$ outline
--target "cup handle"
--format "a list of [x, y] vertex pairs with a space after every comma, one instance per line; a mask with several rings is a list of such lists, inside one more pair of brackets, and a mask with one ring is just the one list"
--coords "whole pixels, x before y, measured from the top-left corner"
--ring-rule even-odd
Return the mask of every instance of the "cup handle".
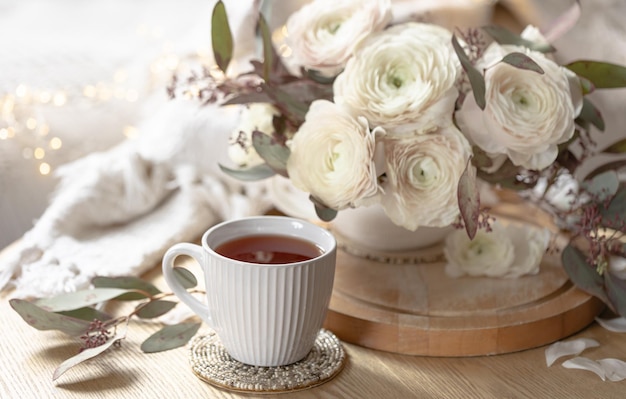
[[202, 266], [203, 254], [203, 247], [194, 244], [184, 243], [180, 243], [174, 245], [165, 252], [162, 263], [162, 270], [166, 282], [176, 296], [183, 302], [190, 307], [192, 311], [202, 318], [210, 327], [213, 327], [212, 318], [208, 307], [190, 294], [181, 284], [174, 274], [174, 262], [177, 257], [181, 255], [186, 255], [191, 257]]

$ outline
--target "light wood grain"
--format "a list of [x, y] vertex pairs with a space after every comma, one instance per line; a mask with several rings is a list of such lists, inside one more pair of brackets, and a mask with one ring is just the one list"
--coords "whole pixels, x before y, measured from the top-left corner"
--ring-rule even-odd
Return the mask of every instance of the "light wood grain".
[[[343, 340], [370, 348], [406, 354], [432, 356], [469, 356], [508, 353], [548, 344], [577, 332], [588, 325], [604, 307], [600, 301], [576, 288], [569, 280], [561, 264], [559, 250], [568, 242], [545, 214], [536, 208], [520, 202], [510, 203], [505, 202], [493, 208], [491, 212], [501, 223], [524, 225], [534, 228], [549, 228], [554, 235], [553, 248], [542, 258], [539, 273], [514, 279], [468, 277], [452, 278], [446, 275], [442, 244], [419, 250], [400, 252], [369, 251], [339, 237], [345, 250], [339, 250], [334, 289], [326, 326]], [[353, 255], [352, 251], [361, 254], [368, 253], [369, 258]]]
[[[183, 348], [155, 354], [143, 354], [139, 348], [141, 342], [159, 328], [150, 322], [133, 321], [121, 348], [113, 349], [98, 358], [76, 366], [53, 383], [51, 374], [61, 362], [75, 354], [79, 345], [75, 340], [57, 332], [36, 330], [27, 325], [10, 307], [8, 301], [10, 294], [4, 293], [0, 298], [0, 398], [201, 398], [218, 398], [287, 397], [296, 399], [319, 398], [386, 398], [390, 399], [425, 398], [604, 398], [624, 398], [625, 383], [602, 382], [596, 375], [586, 371], [565, 369], [558, 363], [549, 368], [545, 366], [544, 347], [504, 355], [457, 358], [409, 356], [368, 349], [344, 342], [348, 358], [346, 368], [332, 380], [316, 388], [286, 395], [259, 395], [237, 394], [215, 388], [197, 378], [189, 366], [187, 350]], [[587, 350], [584, 355], [594, 359], [610, 357], [626, 359], [626, 335], [609, 332], [594, 324], [574, 336], [593, 338], [600, 342], [600, 347]], [[155, 266], [145, 277], [161, 288], [165, 289], [159, 266]], [[207, 332], [204, 325], [199, 334]]]

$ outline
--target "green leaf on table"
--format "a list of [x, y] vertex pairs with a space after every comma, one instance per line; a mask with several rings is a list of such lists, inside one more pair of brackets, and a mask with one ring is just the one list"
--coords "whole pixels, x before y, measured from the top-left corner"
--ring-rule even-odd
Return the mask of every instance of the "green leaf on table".
[[250, 168], [238, 169], [233, 169], [220, 164], [219, 165], [220, 169], [226, 174], [239, 180], [246, 181], [255, 181], [263, 179], [268, 178], [275, 175], [277, 173], [271, 168], [265, 164], [258, 165]]
[[60, 311], [55, 313], [91, 322], [95, 319], [102, 321], [106, 321], [112, 319], [112, 316], [106, 313], [100, 311], [92, 307], [85, 307], [77, 309], [66, 311]]
[[78, 354], [64, 361], [53, 373], [53, 381], [58, 379], [63, 374], [71, 368], [104, 352], [118, 341], [125, 338], [127, 326], [124, 324], [119, 326], [115, 335], [107, 340], [104, 344], [93, 348], [88, 348], [83, 350]]
[[58, 330], [72, 336], [81, 336], [89, 327], [90, 321], [83, 320], [45, 310], [31, 302], [20, 299], [11, 299], [9, 302], [11, 306], [22, 318], [27, 323], [31, 326], [39, 330]]
[[463, 68], [467, 74], [469, 79], [475, 101], [482, 111], [486, 106], [485, 94], [486, 92], [486, 87], [484, 78], [481, 72], [476, 69], [459, 43], [455, 35], [452, 35], [452, 45]]
[[614, 276], [610, 273], [606, 272], [608, 273], [604, 273], [607, 293], [609, 299], [613, 309], [615, 311], [622, 317], [626, 317], [626, 281], [623, 280]]
[[602, 151], [603, 153], [618, 154], [626, 153], [626, 139], [622, 139], [616, 142], [615, 142], [606, 148]]
[[158, 317], [168, 312], [176, 306], [178, 302], [169, 301], [165, 300], [155, 300], [145, 304], [137, 305], [142, 307], [136, 314], [139, 318], [147, 319]]
[[141, 348], [143, 352], [152, 353], [163, 351], [183, 346], [194, 336], [200, 327], [202, 323], [181, 323], [179, 324], [166, 326], [152, 335], [142, 343]]
[[626, 87], [626, 67], [620, 65], [604, 62], [588, 60], [578, 60], [564, 66], [578, 75], [590, 81], [595, 87], [600, 89], [605, 88], [619, 88]]
[[517, 45], [525, 47], [531, 50], [546, 53], [554, 52], [557, 50], [548, 43], [541, 43], [535, 42], [525, 39], [518, 35], [517, 35], [505, 28], [493, 25], [485, 26], [481, 28], [494, 39], [498, 43], [504, 45]]
[[279, 174], [287, 178], [286, 164], [290, 154], [289, 148], [274, 137], [256, 130], [252, 132], [252, 142], [255, 149], [259, 156], [265, 161], [267, 165]]
[[233, 39], [224, 4], [221, 0], [214, 5], [211, 22], [211, 34], [212, 46], [214, 58], [220, 70], [225, 73], [232, 58], [233, 54]]
[[140, 292], [132, 292], [116, 298], [118, 300], [135, 300], [144, 299], [159, 294], [161, 291], [152, 284], [142, 279], [133, 276], [111, 277], [99, 277], [92, 278], [92, 284], [98, 288], [118, 288], [138, 291]]
[[192, 288], [197, 286], [197, 280], [193, 273], [186, 269], [181, 267], [173, 267], [174, 276], [183, 288], [187, 289]]
[[457, 192], [458, 202], [461, 216], [463, 220], [467, 234], [470, 239], [474, 238], [478, 229], [480, 210], [480, 201], [476, 175], [476, 169], [472, 164], [470, 159], [467, 163], [465, 169], [460, 178], [458, 183]]
[[56, 312], [73, 310], [93, 305], [113, 299], [133, 291], [132, 289], [110, 288], [96, 288], [81, 290], [75, 292], [63, 294], [50, 298], [46, 298], [35, 301], [36, 305], [46, 310]]
[[599, 201], [601, 202], [613, 197], [617, 193], [619, 186], [619, 179], [615, 171], [606, 171], [606, 172], [599, 174], [588, 180], [585, 180], [582, 184], [582, 188], [595, 197]]
[[569, 277], [575, 285], [584, 291], [602, 300], [603, 302], [608, 303], [608, 298], [604, 289], [604, 278], [598, 273], [596, 269], [589, 264], [585, 255], [578, 249], [571, 244], [568, 244], [562, 253], [562, 263], [565, 270]]
[[585, 97], [583, 100], [583, 106], [580, 114], [577, 119], [579, 119], [587, 123], [591, 124], [601, 131], [604, 131], [605, 125], [601, 112]]
[[506, 55], [501, 61], [519, 69], [529, 70], [540, 74], [544, 74], [543, 70], [533, 59], [526, 55], [522, 53], [518, 52], [513, 52]]

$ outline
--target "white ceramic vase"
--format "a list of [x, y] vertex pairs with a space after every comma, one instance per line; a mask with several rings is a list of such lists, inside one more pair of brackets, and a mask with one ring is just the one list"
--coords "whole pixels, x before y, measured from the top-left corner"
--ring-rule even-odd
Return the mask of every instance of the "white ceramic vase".
[[[419, 227], [415, 232], [396, 225], [389, 219], [380, 205], [373, 205], [369, 207], [363, 207], [341, 210], [331, 224], [331, 229], [336, 234], [343, 247], [355, 246], [361, 249], [361, 253], [366, 248], [374, 252], [406, 252], [430, 247], [441, 242], [454, 229], [450, 227]], [[294, 187], [288, 179], [278, 176], [268, 181], [268, 190], [277, 209], [290, 216], [311, 220], [317, 218], [314, 211], [314, 207], [308, 198], [308, 194]]]
[[332, 223], [332, 228], [348, 246], [353, 245], [369, 248], [375, 251], [393, 252], [398, 251], [405, 252], [429, 247], [439, 243], [452, 231], [452, 227], [419, 227], [416, 231], [411, 231], [395, 224], [389, 219], [380, 205], [342, 210]]

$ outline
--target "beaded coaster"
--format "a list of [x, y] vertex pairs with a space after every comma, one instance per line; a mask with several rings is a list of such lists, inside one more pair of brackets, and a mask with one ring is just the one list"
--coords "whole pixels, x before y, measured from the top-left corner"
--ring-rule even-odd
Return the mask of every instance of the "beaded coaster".
[[286, 366], [268, 367], [253, 366], [242, 363], [234, 359], [228, 354], [215, 333], [211, 331], [208, 335], [195, 337], [189, 344], [190, 358], [192, 369], [199, 378], [217, 387], [240, 392], [271, 393], [291, 392], [305, 389], [320, 385], [335, 377], [342, 369], [346, 360], [346, 354], [338, 338], [330, 331], [322, 329], [319, 334], [310, 353], [300, 361]]

